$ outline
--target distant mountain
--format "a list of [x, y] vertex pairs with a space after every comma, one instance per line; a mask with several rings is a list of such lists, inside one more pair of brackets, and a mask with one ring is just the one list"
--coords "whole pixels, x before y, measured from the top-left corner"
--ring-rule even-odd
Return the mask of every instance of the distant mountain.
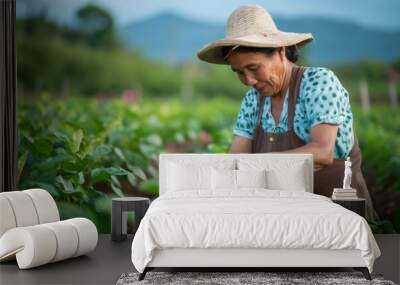
[[195, 58], [196, 51], [204, 45], [210, 40], [220, 38], [224, 33], [224, 28], [220, 25], [215, 25], [189, 20], [173, 14], [168, 13], [164, 13], [149, 19], [142, 21], [133, 23], [121, 29], [120, 34], [123, 40], [127, 43], [129, 47], [133, 47], [141, 49], [145, 55], [170, 61], [177, 61]]
[[[400, 31], [390, 32], [367, 29], [353, 23], [328, 19], [308, 18], [291, 19], [275, 18], [278, 28], [284, 31], [297, 32], [312, 32], [316, 39], [310, 44], [307, 56], [311, 64], [326, 64], [350, 62], [365, 58], [388, 61], [400, 56]], [[210, 41], [224, 37], [224, 25], [212, 24], [187, 19], [171, 13], [163, 13], [151, 18], [129, 24], [119, 30], [121, 38], [127, 43], [129, 47], [141, 49], [144, 54], [150, 57], [172, 62], [187, 60], [195, 60], [197, 51]]]

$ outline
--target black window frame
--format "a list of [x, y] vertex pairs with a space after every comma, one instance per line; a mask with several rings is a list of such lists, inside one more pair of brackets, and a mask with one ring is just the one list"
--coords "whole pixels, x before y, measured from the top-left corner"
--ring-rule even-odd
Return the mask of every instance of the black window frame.
[[0, 192], [7, 191], [17, 191], [18, 170], [17, 119], [17, 106], [16, 84], [17, 80], [16, 67], [16, 52], [15, 37], [16, 15], [16, 0], [1, 0], [0, 3]]

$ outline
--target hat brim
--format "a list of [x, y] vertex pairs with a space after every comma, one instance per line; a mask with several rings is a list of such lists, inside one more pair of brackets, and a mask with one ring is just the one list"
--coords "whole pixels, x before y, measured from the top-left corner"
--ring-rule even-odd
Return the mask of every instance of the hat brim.
[[313, 40], [313, 37], [311, 33], [293, 33], [278, 31], [279, 32], [268, 34], [257, 34], [249, 35], [241, 37], [233, 38], [227, 38], [215, 41], [207, 45], [200, 50], [197, 54], [199, 59], [210, 63], [219, 64], [228, 64], [225, 60], [223, 56], [222, 51], [223, 47], [230, 46], [236, 46], [236, 45], [252, 47], [270, 47], [275, 48], [296, 45], [300, 47]]

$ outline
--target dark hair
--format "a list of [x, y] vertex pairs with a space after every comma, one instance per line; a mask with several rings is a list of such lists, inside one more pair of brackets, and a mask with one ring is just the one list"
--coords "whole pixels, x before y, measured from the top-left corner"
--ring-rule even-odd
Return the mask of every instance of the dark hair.
[[[243, 52], [257, 52], [267, 54], [265, 55], [270, 56], [277, 52], [278, 48], [261, 47], [254, 47], [240, 46], [233, 50]], [[294, 63], [298, 62], [299, 56], [299, 50], [297, 46], [296, 45], [292, 45], [292, 46], [285, 47], [285, 55], [288, 60]], [[227, 46], [222, 48], [222, 54], [224, 58], [230, 53], [233, 47], [231, 46]]]

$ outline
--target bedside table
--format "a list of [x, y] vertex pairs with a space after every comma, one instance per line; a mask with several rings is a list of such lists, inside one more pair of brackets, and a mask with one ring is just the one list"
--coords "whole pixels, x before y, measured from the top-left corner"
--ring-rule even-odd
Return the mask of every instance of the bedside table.
[[112, 198], [112, 234], [111, 236], [113, 241], [122, 241], [126, 239], [127, 235], [127, 212], [135, 212], [135, 220], [134, 233], [135, 233], [150, 204], [150, 199], [143, 197], [124, 197], [120, 198]]
[[364, 198], [348, 199], [341, 199], [343, 200], [334, 199], [330, 198], [333, 202], [338, 204], [345, 208], [350, 210], [365, 218], [365, 207], [366, 209], [365, 202], [366, 201]]

